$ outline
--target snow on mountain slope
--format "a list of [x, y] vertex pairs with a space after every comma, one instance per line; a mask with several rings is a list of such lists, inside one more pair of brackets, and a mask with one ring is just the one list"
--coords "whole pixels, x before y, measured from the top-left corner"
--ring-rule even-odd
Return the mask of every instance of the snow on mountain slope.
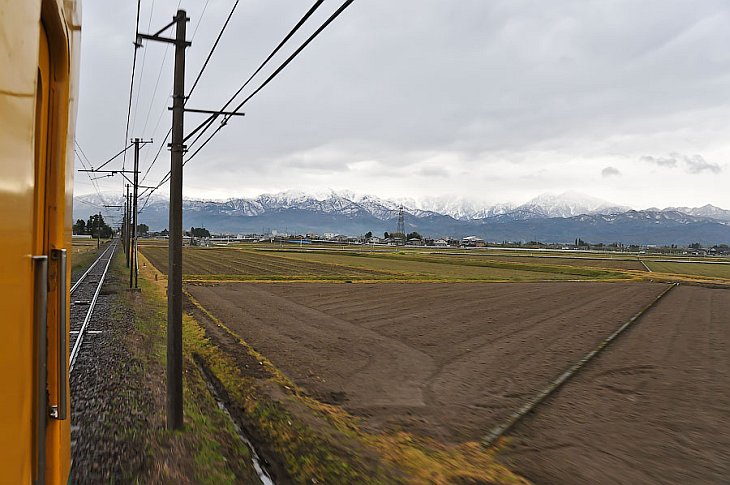
[[[448, 216], [460, 221], [474, 221], [495, 219], [521, 221], [550, 218], [566, 218], [587, 215], [642, 214], [637, 217], [658, 217], [662, 214], [667, 218], [677, 220], [688, 218], [696, 220], [709, 219], [730, 222], [730, 211], [710, 205], [696, 208], [678, 207], [661, 210], [652, 208], [645, 211], [632, 211], [629, 207], [613, 204], [607, 201], [576, 192], [567, 192], [560, 194], [542, 194], [521, 205], [509, 203], [489, 205], [462, 198], [441, 196], [416, 200], [403, 198], [395, 200], [347, 191], [330, 191], [315, 193], [291, 190], [284, 192], [260, 195], [254, 198], [234, 198], [223, 201], [184, 199], [184, 211], [206, 215], [252, 217], [294, 211], [301, 211], [342, 216], [352, 219], [363, 217], [373, 217], [384, 222], [396, 218], [401, 204], [409, 217], [419, 219]], [[103, 205], [123, 205], [124, 198], [116, 193], [102, 193], [101, 197], [96, 194], [75, 196], [74, 217], [85, 218], [92, 213], [98, 212]], [[148, 204], [147, 210], [158, 210], [157, 206], [166, 205], [168, 200], [163, 195], [155, 194]]]

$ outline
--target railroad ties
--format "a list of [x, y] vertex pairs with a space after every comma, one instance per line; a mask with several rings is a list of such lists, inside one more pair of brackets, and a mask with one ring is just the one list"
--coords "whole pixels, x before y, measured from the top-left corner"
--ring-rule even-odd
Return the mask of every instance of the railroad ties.
[[70, 321], [70, 347], [69, 369], [72, 374], [86, 336], [99, 333], [90, 327], [94, 310], [112, 258], [119, 242], [115, 239], [109, 245], [87, 270], [73, 285], [71, 290]]

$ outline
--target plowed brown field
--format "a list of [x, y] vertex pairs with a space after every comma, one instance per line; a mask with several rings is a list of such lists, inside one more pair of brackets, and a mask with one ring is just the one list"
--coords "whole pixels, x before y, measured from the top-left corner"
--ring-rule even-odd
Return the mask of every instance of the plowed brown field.
[[672, 291], [637, 324], [533, 414], [514, 429], [508, 459], [520, 473], [538, 483], [562, 483], [566, 484], [609, 483], [730, 484], [730, 290], [680, 286]]
[[239, 283], [187, 286], [197, 300], [307, 390], [323, 401], [341, 404], [351, 412], [364, 417], [371, 429], [406, 430], [453, 442], [478, 439], [630, 317], [662, 291], [665, 285], [640, 283], [568, 283], [472, 284], [255, 284]]

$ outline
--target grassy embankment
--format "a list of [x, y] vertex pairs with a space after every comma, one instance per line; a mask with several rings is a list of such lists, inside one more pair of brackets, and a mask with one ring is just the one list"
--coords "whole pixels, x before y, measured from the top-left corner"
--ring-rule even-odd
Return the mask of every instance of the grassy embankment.
[[[133, 478], [139, 483], [202, 483], [206, 484], [255, 483], [257, 479], [250, 461], [249, 449], [241, 441], [228, 417], [218, 407], [216, 401], [210, 393], [201, 371], [192, 360], [190, 351], [185, 352], [184, 396], [185, 430], [181, 432], [167, 431], [165, 427], [166, 303], [164, 288], [150, 276], [151, 270], [144, 267], [139, 282], [141, 293], [119, 292], [118, 309], [122, 315], [133, 315], [136, 332], [129, 335], [126, 343], [135, 358], [142, 362], [143, 371], [136, 377], [142, 380], [152, 398], [154, 412], [148, 418], [148, 429], [134, 431], [145, 436], [146, 450], [148, 466], [141, 476]], [[125, 276], [121, 279], [126, 280], [127, 269], [121, 252], [115, 259], [111, 270]], [[197, 338], [186, 317], [186, 348], [190, 349]]]
[[[186, 371], [186, 423], [206, 422], [199, 418], [212, 404], [205, 405], [194, 393], [199, 389], [196, 360], [206, 367], [217, 383], [230, 409], [264, 453], [269, 455], [282, 479], [302, 483], [482, 483], [524, 483], [521, 479], [494, 461], [494, 450], [485, 450], [479, 443], [473, 442], [451, 445], [406, 433], [376, 434], [362, 429], [360, 420], [337, 406], [322, 403], [310, 397], [289, 378], [203, 307], [192, 300], [183, 322]], [[158, 359], [164, 358], [163, 329], [165, 297], [165, 276], [142, 259], [143, 297], [149, 314], [142, 329], [147, 338], [158, 341], [152, 354]], [[212, 435], [209, 446], [214, 449], [218, 436]], [[216, 462], [219, 454], [212, 454], [208, 462]]]

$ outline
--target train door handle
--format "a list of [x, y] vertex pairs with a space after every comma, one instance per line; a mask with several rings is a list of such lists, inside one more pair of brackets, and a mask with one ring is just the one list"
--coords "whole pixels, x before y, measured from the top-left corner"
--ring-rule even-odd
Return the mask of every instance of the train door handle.
[[47, 346], [46, 342], [47, 320], [48, 274], [48, 256], [32, 256], [34, 275], [34, 322], [36, 338], [36, 352], [38, 367], [38, 371], [36, 387], [37, 398], [36, 419], [36, 458], [36, 483], [45, 483], [45, 448], [47, 411], [46, 388], [46, 356]]
[[67, 313], [67, 253], [66, 249], [51, 249], [51, 259], [56, 262], [57, 266], [58, 285], [58, 336], [58, 402], [56, 406], [51, 406], [50, 415], [53, 419], [62, 420], [67, 419], [67, 388], [68, 378], [67, 343], [67, 321], [66, 317]]

